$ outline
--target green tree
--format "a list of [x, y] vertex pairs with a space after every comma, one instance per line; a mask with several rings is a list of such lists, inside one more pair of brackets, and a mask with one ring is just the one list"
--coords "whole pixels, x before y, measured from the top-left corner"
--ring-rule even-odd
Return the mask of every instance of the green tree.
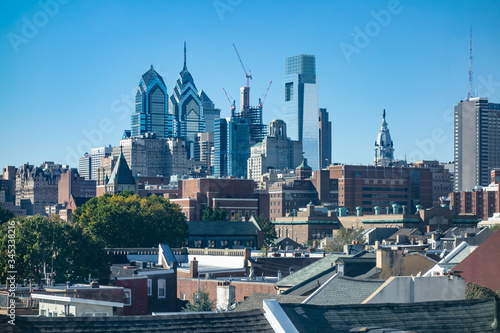
[[87, 280], [89, 275], [104, 282], [109, 278], [110, 271], [108, 259], [102, 243], [94, 240], [77, 225], [72, 225], [55, 217], [49, 219], [38, 215], [34, 217], [22, 217], [14, 219], [3, 225], [0, 230], [0, 262], [11, 264], [14, 266], [2, 265], [0, 273], [0, 280], [5, 281], [8, 270], [17, 270], [16, 277], [20, 283], [25, 279], [30, 279], [39, 284], [43, 276], [44, 262], [47, 272], [54, 272], [53, 278], [58, 282], [83, 282]]
[[195, 312], [214, 311], [215, 307], [215, 302], [210, 300], [208, 292], [206, 292], [202, 290], [200, 290], [195, 296], [193, 303], [188, 303], [185, 308], [183, 308], [182, 312]]
[[12, 211], [11, 211], [7, 209], [2, 206], [0, 206], [0, 224], [2, 224], [14, 218], [15, 216]]
[[277, 238], [276, 233], [276, 231], [273, 224], [262, 214], [258, 216], [257, 215], [256, 220], [259, 226], [262, 230], [264, 234], [264, 240], [267, 245], [272, 245], [276, 239]]
[[498, 295], [492, 290], [486, 287], [484, 287], [480, 285], [473, 282], [467, 282], [466, 285], [465, 298], [468, 299], [476, 299], [490, 297]]
[[102, 241], [106, 247], [151, 247], [156, 246], [160, 243], [165, 243], [172, 247], [181, 247], [187, 239], [188, 229], [186, 218], [179, 206], [160, 196], [153, 195], [146, 198], [141, 198], [128, 192], [112, 196], [106, 195], [91, 199], [82, 206], [76, 209], [72, 219], [76, 223], [83, 227], [95, 240]]
[[224, 209], [220, 209], [217, 201], [214, 208], [208, 207], [205, 210], [202, 216], [202, 221], [207, 221], [205, 222], [212, 221], [227, 221], [228, 217], [227, 216], [227, 210], [223, 208]]
[[364, 244], [363, 232], [363, 228], [357, 229], [346, 229], [342, 226], [338, 231], [338, 233], [333, 238], [333, 242], [325, 247], [325, 251], [330, 252], [342, 252], [344, 245], [352, 244], [352, 242], [359, 242], [360, 244]]

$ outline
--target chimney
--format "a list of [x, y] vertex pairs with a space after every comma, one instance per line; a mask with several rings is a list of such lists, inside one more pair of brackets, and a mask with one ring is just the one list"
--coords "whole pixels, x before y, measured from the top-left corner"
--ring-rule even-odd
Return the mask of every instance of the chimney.
[[190, 278], [198, 278], [198, 261], [197, 261], [195, 256], [191, 262], [190, 260]]
[[248, 262], [251, 258], [251, 248], [245, 248], [244, 253], [244, 267], [248, 267]]

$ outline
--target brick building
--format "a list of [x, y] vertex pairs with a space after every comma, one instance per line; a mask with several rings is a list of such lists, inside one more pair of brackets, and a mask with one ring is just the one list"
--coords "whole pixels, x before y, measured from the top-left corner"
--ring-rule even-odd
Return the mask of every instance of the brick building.
[[253, 215], [268, 214], [266, 199], [268, 194], [255, 192], [253, 180], [225, 178], [205, 178], [203, 179], [192, 179], [180, 180], [178, 184], [178, 192], [176, 196], [168, 194], [165, 196], [170, 196], [172, 202], [180, 205], [187, 217], [188, 221], [200, 221], [204, 211], [208, 207], [215, 207], [216, 202], [221, 209], [226, 209], [228, 213], [228, 222], [237, 214], [243, 219], [247, 220]]
[[312, 169], [307, 165], [307, 161], [303, 160], [302, 164], [297, 167], [295, 173], [295, 179], [282, 182], [277, 182], [270, 186], [269, 191], [269, 212], [270, 220], [273, 221], [280, 217], [284, 217], [288, 214], [292, 214], [300, 208], [305, 208], [309, 203], [318, 204], [318, 193], [311, 180], [309, 179], [312, 173]]
[[476, 190], [471, 191], [455, 192], [449, 194], [450, 204], [451, 210], [456, 214], [463, 214], [470, 213], [476, 215], [480, 218], [485, 220], [493, 216], [494, 213], [500, 212], [500, 197], [499, 193], [500, 175], [500, 170], [492, 170], [490, 174], [490, 186], [482, 188], [480, 187]]
[[[425, 208], [432, 208], [432, 198], [433, 194], [432, 185], [432, 172], [427, 168], [395, 167], [373, 166], [367, 165], [363, 166], [349, 165], [329, 165], [330, 178], [338, 180], [338, 207], [345, 207], [350, 214], [356, 213], [356, 207], [361, 207], [363, 212], [374, 212], [375, 207], [379, 207], [383, 210], [388, 207], [392, 209], [393, 205], [406, 206], [409, 213], [415, 213], [417, 204]], [[332, 184], [334, 188], [337, 184]]]
[[188, 247], [193, 248], [213, 248], [224, 249], [241, 248], [246, 247], [254, 249], [260, 249], [263, 244], [263, 232], [253, 217], [251, 217], [250, 221], [246, 222], [208, 221], [210, 222], [200, 221], [192, 221], [188, 222], [189, 232], [188, 243]]
[[434, 205], [439, 205], [441, 201], [440, 199], [447, 197], [449, 193], [453, 191], [453, 180], [450, 174], [449, 169], [445, 168], [445, 164], [440, 163], [436, 160], [422, 160], [424, 161], [419, 161], [413, 164], [416, 168], [427, 168], [431, 171], [432, 175], [432, 197]]
[[58, 203], [65, 204], [69, 202], [71, 196], [78, 198], [90, 198], [96, 196], [96, 180], [85, 180], [85, 178], [80, 176], [77, 169], [73, 168], [62, 174], [60, 179], [58, 183]]
[[25, 164], [16, 170], [16, 206], [20, 206], [27, 211], [27, 215], [45, 214], [45, 206], [55, 205], [58, 201], [58, 182], [62, 174], [67, 171], [67, 167], [53, 162], [43, 162], [41, 166], [35, 167], [29, 164]]
[[285, 217], [277, 217], [272, 222], [275, 227], [277, 238], [288, 237], [297, 243], [304, 244], [308, 241], [318, 239], [322, 239], [326, 237], [331, 237], [334, 229], [340, 229], [341, 224], [333, 211], [324, 212], [317, 210], [313, 204], [308, 204], [306, 210], [296, 212]]

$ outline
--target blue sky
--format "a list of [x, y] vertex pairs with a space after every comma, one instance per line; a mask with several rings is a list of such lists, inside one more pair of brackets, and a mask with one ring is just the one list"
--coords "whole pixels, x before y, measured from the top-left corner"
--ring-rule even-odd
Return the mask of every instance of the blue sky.
[[188, 43], [188, 67], [199, 90], [203, 89], [222, 111], [222, 116], [228, 116], [230, 109], [222, 88], [234, 99], [239, 98], [239, 87], [246, 83], [245, 76], [231, 44], [235, 43], [243, 60], [252, 71], [251, 92], [252, 105], [265, 92], [269, 81], [273, 81], [264, 106], [265, 123], [282, 116], [283, 77], [286, 57], [299, 54], [316, 54], [320, 106], [328, 109], [333, 125], [333, 162], [360, 164], [373, 163], [373, 145], [380, 127], [382, 109], [387, 109], [387, 119], [394, 143], [396, 158], [413, 160], [430, 159], [453, 160], [453, 106], [468, 95], [469, 26], [473, 26], [474, 84], [480, 95], [500, 104], [500, 1], [261, 1], [239, 0], [193, 1], [2, 1], [0, 8], [0, 165], [39, 164], [45, 160], [76, 166], [76, 159], [91, 148], [110, 144], [117, 147], [124, 129], [129, 129], [134, 91], [142, 75], [152, 64], [163, 77], [170, 95], [182, 65], [183, 41]]

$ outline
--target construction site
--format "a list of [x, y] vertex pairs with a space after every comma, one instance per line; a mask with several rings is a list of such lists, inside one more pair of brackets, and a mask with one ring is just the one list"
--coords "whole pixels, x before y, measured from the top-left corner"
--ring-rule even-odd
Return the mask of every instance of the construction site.
[[252, 79], [251, 71], [243, 62], [235, 45], [233, 44], [234, 49], [244, 71], [246, 78], [246, 86], [240, 88], [240, 109], [237, 113], [235, 105], [235, 101], [232, 102], [224, 88], [223, 89], [231, 108], [231, 117], [235, 117], [245, 119], [248, 121], [249, 125], [250, 144], [251, 146], [264, 140], [267, 134], [267, 126], [263, 124], [263, 105], [272, 82], [271, 80], [265, 92], [259, 99], [257, 106], [250, 106], [250, 79]]

